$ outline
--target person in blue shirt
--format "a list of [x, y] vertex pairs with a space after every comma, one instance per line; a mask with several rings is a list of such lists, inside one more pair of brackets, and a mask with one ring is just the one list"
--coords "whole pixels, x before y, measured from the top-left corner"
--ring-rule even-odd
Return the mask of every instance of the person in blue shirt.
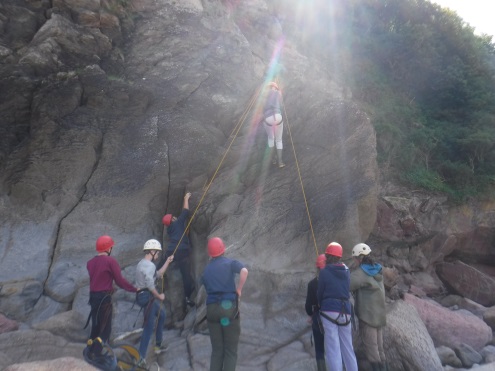
[[327, 247], [325, 251], [326, 260], [326, 266], [320, 272], [318, 282], [317, 296], [320, 307], [320, 314], [324, 329], [324, 341], [326, 364], [329, 370], [334, 371], [343, 371], [342, 363], [344, 363], [346, 371], [358, 371], [357, 362], [353, 347], [352, 338], [350, 292], [350, 272], [347, 266], [340, 261], [342, 257], [342, 246], [336, 242], [332, 242]]
[[[180, 216], [176, 217], [171, 214], [166, 214], [162, 219], [163, 224], [167, 227], [167, 232], [169, 239], [167, 250], [163, 260], [158, 266], [159, 269], [170, 255], [174, 255], [174, 264], [177, 264], [182, 276], [185, 299], [186, 304], [193, 307], [196, 303], [190, 298], [195, 289], [195, 283], [191, 273], [191, 265], [190, 256], [191, 250], [189, 238], [187, 232], [185, 233], [189, 217], [189, 198], [191, 197], [191, 193], [187, 192], [184, 197], [183, 206]], [[177, 244], [181, 241], [178, 247]]]
[[[205, 269], [201, 279], [207, 293], [206, 306], [207, 323], [212, 347], [212, 352], [210, 360], [210, 371], [234, 371], [237, 363], [237, 350], [240, 336], [239, 299], [248, 275], [248, 270], [241, 262], [224, 257], [225, 245], [221, 238], [214, 237], [208, 240], [207, 250], [211, 259]], [[236, 287], [235, 277], [239, 273], [239, 280]]]

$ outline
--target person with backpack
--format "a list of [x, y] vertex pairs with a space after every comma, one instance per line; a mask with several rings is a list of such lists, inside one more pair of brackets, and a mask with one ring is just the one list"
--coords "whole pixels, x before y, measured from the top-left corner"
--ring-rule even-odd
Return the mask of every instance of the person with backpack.
[[324, 330], [324, 342], [326, 363], [328, 370], [335, 371], [342, 371], [344, 363], [346, 371], [358, 371], [357, 362], [353, 347], [352, 338], [350, 293], [350, 272], [347, 266], [341, 262], [343, 250], [341, 245], [336, 242], [331, 242], [325, 250], [326, 262], [325, 268], [321, 269], [319, 276], [318, 283], [317, 296], [320, 307], [320, 315]]
[[276, 153], [278, 161], [278, 167], [282, 169], [285, 165], [282, 158], [283, 146], [282, 138], [283, 136], [283, 120], [281, 107], [282, 105], [282, 95], [277, 84], [274, 81], [267, 84], [268, 89], [263, 108], [263, 121], [268, 140], [268, 148], [269, 158], [273, 160], [272, 164], [277, 164], [273, 153], [274, 145], [276, 148]]
[[307, 293], [305, 307], [306, 312], [311, 319], [316, 361], [318, 371], [325, 371], [326, 369], [324, 349], [324, 337], [321, 320], [319, 314], [319, 307], [317, 297], [318, 278], [320, 270], [324, 268], [326, 264], [326, 258], [325, 254], [319, 254], [316, 260], [316, 266], [317, 270], [316, 277], [309, 282], [307, 286]]
[[108, 344], [111, 332], [113, 310], [112, 306], [113, 282], [125, 290], [131, 292], [135, 292], [138, 290], [124, 278], [121, 273], [121, 267], [115, 258], [110, 256], [115, 243], [111, 236], [103, 235], [98, 238], [96, 242], [96, 247], [97, 255], [87, 262], [87, 270], [89, 274], [90, 285], [89, 303], [91, 307], [90, 317], [91, 321], [91, 329], [90, 338], [88, 341], [88, 358], [95, 359], [100, 356], [104, 345]]
[[173, 255], [168, 257], [162, 267], [158, 271], [153, 261], [157, 261], [162, 248], [160, 242], [155, 239], [150, 239], [144, 244], [143, 251], [145, 255], [141, 261], [137, 264], [135, 284], [139, 288], [136, 294], [136, 301], [139, 306], [144, 309], [143, 333], [142, 334], [139, 348], [140, 360], [138, 366], [146, 366], [145, 360], [149, 343], [152, 335], [155, 323], [157, 324], [156, 331], [155, 350], [161, 349], [163, 337], [163, 330], [165, 319], [165, 312], [161, 305], [165, 297], [165, 293], [159, 293], [155, 287], [155, 279], [162, 278], [169, 265], [173, 260]]
[[[188, 234], [186, 231], [189, 215], [189, 198], [191, 197], [191, 193], [187, 192], [184, 197], [182, 210], [179, 216], [176, 217], [171, 214], [167, 214], [162, 218], [162, 222], [167, 228], [167, 233], [169, 238], [168, 247], [165, 255], [165, 259], [169, 257], [170, 255], [175, 254], [174, 261], [178, 266], [182, 277], [185, 299], [185, 304], [189, 306], [195, 306], [195, 302], [190, 298], [195, 289], [195, 283], [191, 273], [191, 264], [190, 257], [191, 249]], [[178, 247], [177, 244], [181, 241]], [[159, 267], [164, 263], [162, 262]]]
[[[203, 273], [201, 281], [205, 287], [207, 295], [206, 302], [206, 315], [212, 349], [210, 361], [210, 371], [234, 371], [237, 363], [237, 351], [240, 334], [239, 299], [248, 275], [248, 270], [241, 262], [224, 257], [225, 245], [221, 238], [214, 237], [208, 240], [207, 248], [210, 260]], [[236, 287], [235, 277], [239, 273], [239, 280]]]
[[356, 314], [359, 319], [359, 332], [364, 345], [366, 357], [370, 363], [373, 371], [385, 371], [388, 369], [383, 345], [383, 330], [386, 325], [385, 290], [382, 270], [382, 266], [374, 260], [371, 249], [367, 244], [359, 243], [352, 249], [352, 255], [358, 264], [359, 267], [351, 273], [350, 286], [350, 290], [354, 293], [355, 301]]

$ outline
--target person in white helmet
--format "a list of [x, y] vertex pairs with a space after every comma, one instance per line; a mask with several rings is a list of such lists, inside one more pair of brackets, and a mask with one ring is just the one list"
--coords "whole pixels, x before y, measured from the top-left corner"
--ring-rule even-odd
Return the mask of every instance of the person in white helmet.
[[386, 324], [385, 293], [382, 270], [382, 266], [374, 261], [370, 247], [363, 243], [359, 243], [352, 249], [352, 255], [360, 266], [351, 273], [350, 291], [354, 292], [355, 300], [355, 308], [356, 314], [359, 319], [359, 330], [364, 346], [366, 356], [372, 367], [372, 371], [387, 371], [386, 359], [383, 344], [383, 330]]
[[165, 293], [159, 293], [155, 287], [155, 279], [162, 278], [169, 265], [173, 260], [173, 256], [168, 257], [164, 265], [158, 271], [153, 261], [157, 261], [162, 250], [160, 242], [154, 239], [150, 239], [144, 245], [143, 249], [145, 256], [137, 265], [135, 283], [138, 288], [136, 295], [136, 300], [139, 305], [144, 308], [144, 316], [143, 331], [139, 348], [140, 360], [140, 365], [145, 364], [145, 358], [155, 322], [157, 323], [155, 348], [160, 349], [162, 344], [163, 330], [165, 319], [165, 312], [160, 304], [165, 298]]

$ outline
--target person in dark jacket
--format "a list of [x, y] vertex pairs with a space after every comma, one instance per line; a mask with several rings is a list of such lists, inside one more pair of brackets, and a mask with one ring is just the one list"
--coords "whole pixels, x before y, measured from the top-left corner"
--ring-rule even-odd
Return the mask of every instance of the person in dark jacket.
[[351, 273], [350, 291], [354, 292], [356, 314], [359, 319], [359, 330], [361, 338], [363, 342], [366, 356], [372, 367], [372, 371], [387, 371], [386, 359], [383, 344], [383, 329], [386, 324], [385, 293], [382, 270], [382, 266], [374, 261], [372, 256], [370, 247], [363, 243], [359, 243], [352, 249], [352, 254], [359, 266], [358, 268]]
[[113, 284], [114, 281], [120, 287], [129, 292], [135, 292], [138, 290], [124, 278], [121, 273], [121, 269], [116, 259], [110, 256], [114, 245], [114, 241], [110, 236], [104, 235], [98, 238], [96, 242], [96, 247], [97, 255], [87, 262], [87, 269], [89, 274], [90, 284], [90, 288], [89, 303], [91, 307], [90, 318], [91, 316], [91, 331], [88, 343], [90, 357], [95, 357], [100, 355], [103, 345], [108, 344], [111, 332], [112, 318], [113, 313], [112, 306], [112, 295], [114, 291]]
[[326, 264], [326, 259], [325, 254], [320, 254], [316, 260], [316, 266], [317, 270], [316, 277], [309, 282], [307, 288], [307, 293], [305, 307], [306, 312], [311, 319], [316, 361], [318, 371], [326, 371], [324, 348], [324, 335], [320, 327], [321, 323], [319, 315], [319, 307], [317, 297], [318, 278], [320, 270], [324, 268]]
[[274, 164], [276, 164], [273, 153], [274, 145], [276, 148], [276, 152], [278, 160], [278, 167], [281, 168], [285, 166], [282, 158], [283, 146], [282, 138], [283, 136], [283, 120], [281, 107], [282, 105], [282, 96], [278, 86], [274, 81], [267, 84], [268, 89], [263, 109], [263, 120], [268, 139], [268, 145], [269, 157], [274, 159]]
[[191, 262], [190, 257], [191, 249], [188, 234], [186, 231], [189, 215], [189, 198], [191, 197], [191, 193], [187, 192], [184, 197], [183, 206], [180, 216], [176, 217], [171, 214], [166, 214], [162, 219], [163, 224], [167, 227], [167, 232], [169, 239], [168, 246], [164, 257], [158, 266], [158, 270], [164, 265], [169, 256], [174, 255], [174, 265], [177, 264], [181, 273], [183, 284], [185, 299], [185, 303], [190, 306], [194, 306], [195, 304], [191, 297], [191, 296], [195, 289], [195, 283], [191, 273]]
[[342, 363], [344, 363], [346, 371], [358, 371], [357, 362], [353, 348], [351, 322], [350, 285], [350, 272], [346, 265], [340, 262], [342, 255], [342, 246], [336, 242], [332, 242], [326, 247], [325, 254], [327, 260], [325, 268], [320, 271], [318, 282], [317, 296], [320, 307], [320, 314], [324, 329], [324, 340], [326, 364], [329, 371], [343, 371]]
[[[208, 240], [208, 254], [211, 259], [204, 271], [201, 281], [205, 287], [207, 295], [206, 302], [206, 315], [212, 349], [209, 371], [234, 371], [237, 363], [237, 351], [240, 334], [239, 299], [248, 275], [248, 270], [241, 262], [224, 257], [225, 245], [221, 238], [214, 237]], [[239, 279], [236, 287], [235, 277], [239, 273]]]

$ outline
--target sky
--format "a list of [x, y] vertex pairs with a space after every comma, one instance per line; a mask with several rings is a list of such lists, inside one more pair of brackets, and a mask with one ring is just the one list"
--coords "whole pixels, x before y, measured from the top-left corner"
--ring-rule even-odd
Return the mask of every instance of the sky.
[[449, 8], [457, 13], [466, 23], [475, 28], [475, 34], [480, 35], [484, 33], [494, 36], [495, 34], [495, 22], [494, 18], [495, 10], [495, 2], [492, 0], [430, 0], [430, 2], [435, 3], [443, 7]]

